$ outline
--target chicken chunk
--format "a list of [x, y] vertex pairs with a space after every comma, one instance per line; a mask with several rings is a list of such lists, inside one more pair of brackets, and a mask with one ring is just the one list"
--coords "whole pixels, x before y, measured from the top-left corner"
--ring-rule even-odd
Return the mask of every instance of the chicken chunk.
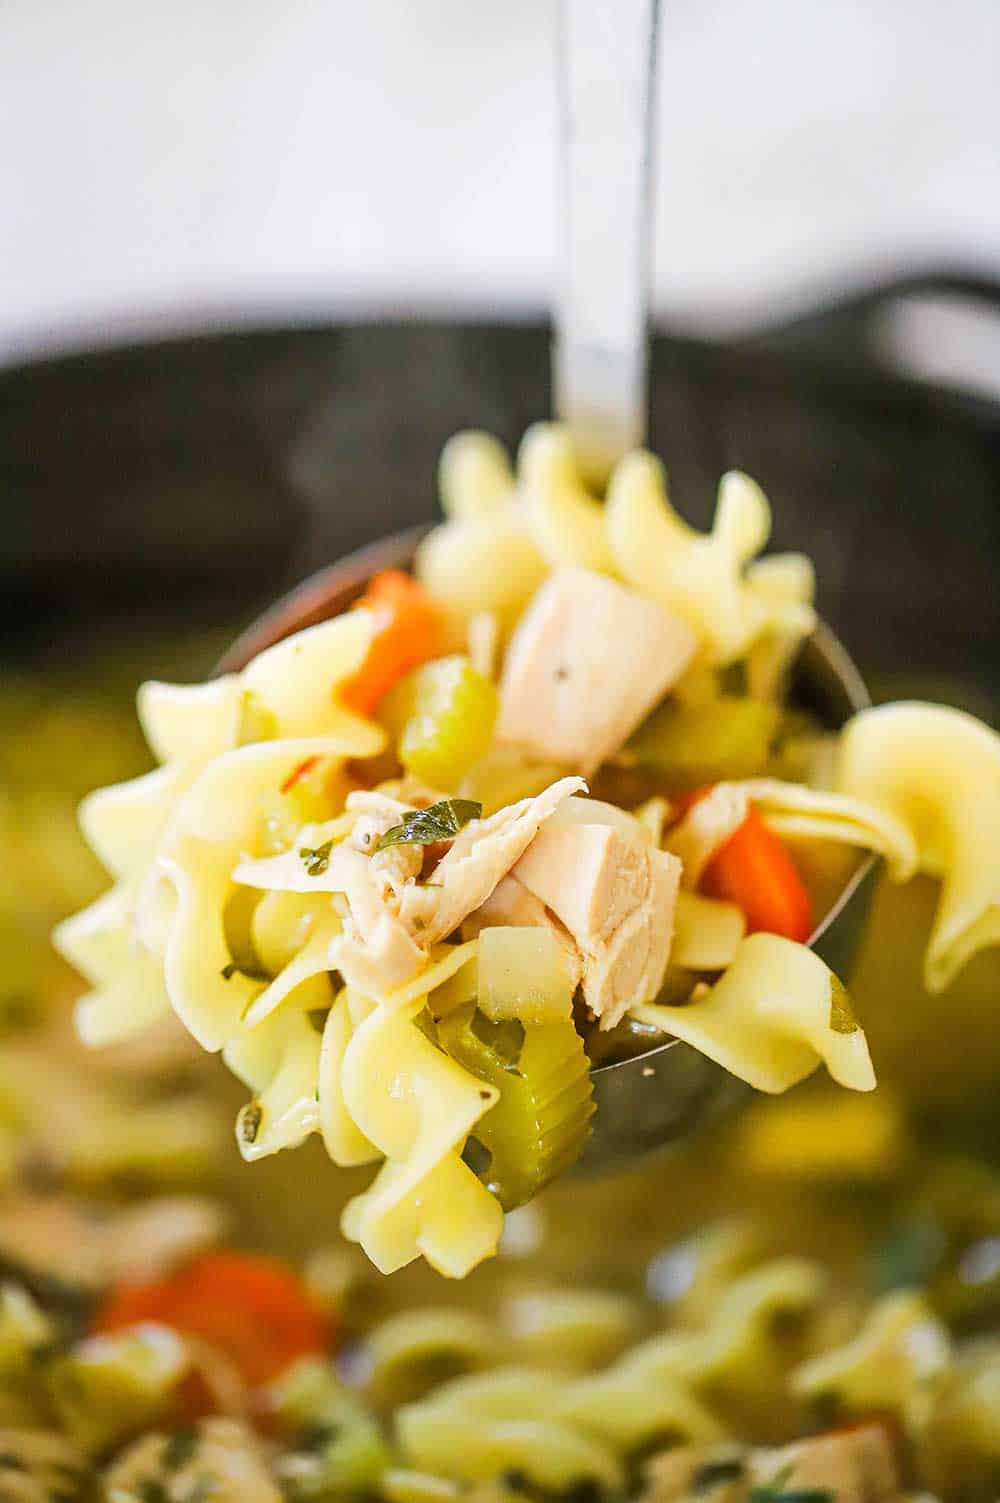
[[555, 782], [537, 796], [504, 807], [487, 819], [473, 820], [460, 831], [434, 872], [433, 883], [408, 886], [400, 901], [400, 919], [425, 948], [453, 933], [467, 916], [482, 905], [523, 854], [545, 821], [573, 794], [587, 789], [582, 777], [568, 777]]
[[507, 653], [501, 683], [497, 738], [541, 759], [589, 772], [618, 750], [689, 665], [697, 643], [688, 623], [607, 577], [576, 567], [556, 571], [536, 594], [517, 627]]
[[634, 831], [616, 825], [575, 823], [541, 830], [513, 870], [514, 877], [558, 918], [569, 932], [581, 955], [584, 998], [605, 1029], [613, 1027], [630, 1007], [654, 997], [662, 984], [672, 942], [674, 913], [681, 869], [676, 857], [652, 848], [637, 825]]

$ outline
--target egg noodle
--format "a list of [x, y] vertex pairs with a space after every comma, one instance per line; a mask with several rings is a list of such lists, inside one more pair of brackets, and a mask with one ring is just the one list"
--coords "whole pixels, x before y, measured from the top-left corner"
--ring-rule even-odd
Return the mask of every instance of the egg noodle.
[[[378, 1165], [372, 1184], [347, 1204], [341, 1229], [386, 1274], [420, 1257], [456, 1279], [496, 1252], [506, 1210], [525, 1201], [579, 1155], [592, 1115], [586, 1048], [643, 1028], [681, 1039], [763, 1092], [784, 1092], [823, 1064], [840, 1085], [866, 1092], [876, 1084], [867, 1042], [840, 982], [805, 944], [807, 928], [761, 922], [718, 875], [749, 820], [810, 867], [871, 851], [900, 882], [925, 872], [941, 883], [925, 964], [927, 988], [939, 992], [980, 949], [1000, 941], [1000, 737], [965, 714], [928, 704], [895, 704], [857, 713], [836, 737], [788, 704], [789, 666], [815, 624], [813, 569], [801, 555], [764, 556], [771, 514], [760, 487], [739, 472], [722, 477], [712, 530], [700, 534], [674, 511], [659, 461], [639, 452], [620, 461], [602, 502], [582, 486], [565, 432], [542, 424], [526, 434], [515, 469], [492, 438], [462, 433], [444, 449], [440, 480], [446, 519], [420, 546], [414, 577], [438, 630], [435, 649], [406, 661], [362, 710], [356, 687], [385, 656], [386, 607], [378, 598], [278, 643], [239, 672], [194, 687], [145, 683], [138, 712], [158, 770], [89, 795], [80, 810], [84, 832], [115, 886], [57, 930], [57, 946], [92, 986], [76, 1007], [79, 1034], [95, 1047], [131, 1040], [172, 1010], [205, 1051], [218, 1051], [253, 1094], [236, 1125], [241, 1154], [251, 1162], [319, 1135], [337, 1165]], [[552, 1488], [582, 1473], [616, 1481], [623, 1431], [647, 1411], [622, 1397], [646, 1359], [639, 1350], [625, 1370], [546, 1399], [516, 1400], [534, 1381], [517, 1373], [455, 1395], [483, 1424], [455, 1426], [450, 1392], [403, 1418], [416, 1469], [480, 1478], [544, 1453]], [[688, 1386], [697, 1376], [680, 1350], [665, 1358], [653, 1423], [703, 1441], [715, 1432]], [[602, 646], [569, 629], [585, 597], [590, 620], [629, 623]], [[801, 1391], [853, 1383], [850, 1356], [841, 1368], [802, 1369]], [[727, 1363], [722, 1335], [702, 1345], [700, 1361]]]

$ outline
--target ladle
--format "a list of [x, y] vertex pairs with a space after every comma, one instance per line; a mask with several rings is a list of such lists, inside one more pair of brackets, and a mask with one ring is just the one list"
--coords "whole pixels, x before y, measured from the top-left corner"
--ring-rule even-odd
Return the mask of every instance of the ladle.
[[[578, 458], [588, 477], [600, 483], [620, 455], [642, 441], [645, 433], [651, 158], [658, 0], [562, 0], [560, 11], [561, 284], [557, 295], [553, 355], [555, 408], [572, 433]], [[598, 1112], [582, 1167], [598, 1170], [625, 1163], [684, 1135], [748, 1093], [747, 1087], [683, 1042], [670, 1039], [643, 1053], [591, 1070]], [[377, 570], [410, 565], [423, 528], [386, 538], [315, 574], [275, 604], [243, 633], [222, 660], [221, 671], [239, 671], [258, 653], [296, 631], [336, 615], [351, 605]], [[799, 693], [833, 729], [871, 702], [860, 674], [834, 634], [822, 623], [803, 648], [795, 673]], [[862, 859], [810, 938], [811, 946], [842, 975], [866, 913], [875, 862]]]
[[[597, 1108], [593, 1131], [580, 1166], [597, 1171], [623, 1164], [685, 1135], [749, 1094], [749, 1088], [685, 1043], [670, 1039], [639, 1055], [596, 1067], [591, 1071]], [[416, 528], [383, 539], [314, 574], [271, 607], [236, 640], [219, 665], [219, 672], [239, 672], [260, 652], [297, 631], [340, 614], [359, 598], [372, 575], [385, 568], [408, 568], [425, 528]], [[793, 694], [833, 729], [871, 703], [864, 682], [842, 643], [822, 622], [804, 645], [794, 671]], [[844, 975], [866, 915], [876, 862], [862, 858], [810, 936], [810, 945], [839, 974]]]

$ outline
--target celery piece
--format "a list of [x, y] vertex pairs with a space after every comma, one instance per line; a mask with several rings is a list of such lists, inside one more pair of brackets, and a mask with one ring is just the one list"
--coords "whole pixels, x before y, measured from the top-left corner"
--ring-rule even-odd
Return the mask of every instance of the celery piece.
[[481, 1011], [469, 1006], [454, 1010], [438, 1022], [439, 1044], [449, 1055], [483, 1081], [500, 1089], [500, 1099], [480, 1120], [466, 1145], [464, 1158], [508, 1212], [533, 1198], [545, 1185], [572, 1165], [581, 1153], [589, 1133], [594, 1106], [588, 1061], [582, 1041], [569, 1017], [559, 1022], [523, 1026], [512, 1019], [493, 1024]]
[[171, 1416], [176, 1387], [191, 1365], [183, 1339], [165, 1326], [142, 1324], [121, 1332], [92, 1337], [76, 1345], [67, 1355], [54, 1359], [46, 1373], [47, 1395], [63, 1428], [84, 1450], [99, 1454], [124, 1437]]
[[462, 790], [464, 795], [479, 800], [483, 806], [483, 816], [487, 817], [501, 808], [525, 798], [536, 796], [566, 774], [567, 769], [559, 765], [526, 762], [513, 749], [493, 747], [463, 781]]
[[292, 847], [303, 825], [327, 823], [343, 806], [343, 800], [350, 785], [342, 771], [327, 756], [313, 756], [303, 760], [279, 788], [275, 788], [261, 798], [256, 851], [261, 856], [279, 854]]
[[575, 981], [564, 950], [553, 932], [547, 928], [498, 926], [483, 930], [480, 936], [478, 982], [478, 1001], [481, 1009], [493, 1023], [514, 1017], [526, 1025], [552, 1023], [570, 1019]]
[[490, 742], [499, 704], [496, 686], [476, 671], [466, 656], [454, 655], [425, 664], [409, 673], [387, 696], [380, 709], [380, 718], [397, 741], [399, 758], [408, 773], [427, 784], [446, 792], [455, 790], [465, 773], [484, 756]]
[[636, 762], [657, 772], [673, 787], [690, 788], [722, 780], [743, 778], [761, 774], [767, 767], [771, 747], [779, 728], [780, 710], [772, 704], [730, 695], [704, 704], [683, 704], [671, 700], [661, 706], [647, 719], [628, 743], [627, 752]]
[[380, 1477], [390, 1458], [381, 1429], [360, 1398], [341, 1382], [331, 1365], [320, 1359], [302, 1358], [285, 1371], [269, 1389], [268, 1396], [274, 1413], [293, 1437], [291, 1448], [279, 1459], [278, 1468], [286, 1496], [295, 1503], [334, 1503], [343, 1498], [372, 1495]]

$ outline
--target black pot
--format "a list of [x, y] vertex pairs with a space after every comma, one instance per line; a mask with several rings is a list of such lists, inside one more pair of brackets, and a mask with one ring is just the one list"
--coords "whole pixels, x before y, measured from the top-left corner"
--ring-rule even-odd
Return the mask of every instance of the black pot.
[[[539, 325], [393, 324], [207, 335], [50, 360], [0, 373], [0, 606], [7, 658], [115, 622], [243, 623], [264, 600], [307, 571], [377, 536], [433, 516], [436, 458], [445, 439], [461, 426], [487, 427], [514, 445], [527, 424], [549, 411], [548, 332]], [[820, 608], [867, 672], [876, 692], [938, 694], [982, 711], [998, 694], [1000, 642], [996, 573], [1000, 552], [1000, 409], [994, 404], [893, 376], [872, 363], [867, 342], [872, 323], [894, 297], [941, 287], [997, 302], [996, 289], [964, 277], [915, 277], [862, 293], [736, 345], [660, 336], [653, 342], [651, 444], [667, 461], [674, 500], [695, 523], [709, 520], [719, 474], [734, 466], [748, 469], [772, 498], [778, 547], [804, 549], [818, 564]]]

